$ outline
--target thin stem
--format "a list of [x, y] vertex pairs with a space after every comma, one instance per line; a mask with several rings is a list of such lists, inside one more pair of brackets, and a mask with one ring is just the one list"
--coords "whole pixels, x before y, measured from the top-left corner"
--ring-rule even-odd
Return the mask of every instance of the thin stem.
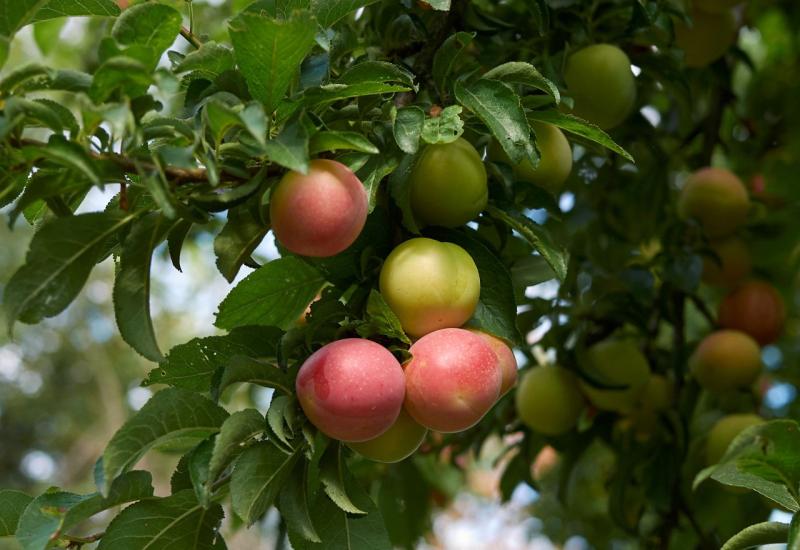
[[182, 27], [180, 32], [181, 36], [187, 40], [191, 45], [198, 49], [202, 46], [202, 42], [199, 39], [191, 30], [186, 28], [187, 27]]

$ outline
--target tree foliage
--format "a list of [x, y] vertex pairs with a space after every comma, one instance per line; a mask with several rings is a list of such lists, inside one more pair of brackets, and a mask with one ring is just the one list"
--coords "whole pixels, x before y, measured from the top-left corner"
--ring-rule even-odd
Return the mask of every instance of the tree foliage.
[[[71, 16], [94, 16], [86, 23], [97, 38], [76, 64], [8, 64], [0, 75], [0, 202], [12, 224], [28, 224], [36, 230], [26, 258], [2, 289], [8, 328], [61, 314], [80, 293], [95, 266], [111, 257], [116, 267], [112, 300], [119, 333], [133, 350], [155, 364], [143, 384], [164, 386], [112, 436], [95, 469], [96, 492], [82, 496], [55, 488], [37, 496], [0, 490], [0, 537], [14, 535], [25, 550], [99, 542], [100, 549], [155, 548], [226, 548], [219, 529], [225, 514], [251, 526], [275, 506], [294, 548], [411, 548], [428, 528], [435, 497], [450, 496], [465, 455], [479, 455], [494, 444], [503, 498], [524, 482], [542, 493], [532, 512], [565, 520], [544, 526], [555, 541], [579, 532], [599, 548], [620, 540], [661, 548], [740, 548], [774, 541], [800, 545], [796, 515], [791, 525], [766, 523], [770, 505], [800, 511], [800, 438], [797, 422], [783, 418], [749, 428], [737, 436], [718, 465], [704, 464], [705, 435], [722, 414], [762, 409], [763, 396], [743, 387], [720, 396], [701, 387], [687, 367], [698, 342], [719, 324], [714, 312], [725, 291], [702, 282], [703, 262], [721, 262], [701, 223], [680, 215], [677, 198], [688, 173], [712, 165], [729, 168], [747, 182], [752, 203], [742, 235], [751, 251], [755, 275], [779, 288], [788, 309], [787, 330], [770, 348], [774, 378], [797, 385], [796, 296], [800, 141], [796, 67], [800, 52], [800, 10], [791, 3], [753, 0], [735, 11], [745, 24], [737, 44], [707, 68], [687, 68], [673, 29], [691, 19], [693, 12], [666, 0], [526, 1], [233, 0], [218, 8], [178, 1], [0, 0], [0, 66], [6, 63], [14, 36], [30, 24], [43, 51], [58, 37], [42, 25]], [[305, 418], [293, 388], [299, 365], [324, 344], [349, 336], [370, 337], [405, 360], [411, 340], [377, 289], [381, 265], [395, 244], [416, 235], [457, 244], [469, 253], [480, 275], [480, 299], [469, 324], [513, 344], [525, 369], [543, 361], [545, 351], [593, 394], [627, 389], [584, 368], [587, 349], [615, 334], [633, 338], [653, 373], [669, 380], [672, 403], [657, 409], [641, 402], [633, 415], [587, 406], [569, 433], [545, 438], [520, 422], [511, 392], [475, 427], [459, 434], [430, 436], [415, 457], [391, 466], [372, 464], [320, 432]], [[364, 185], [370, 206], [364, 231], [346, 251], [330, 258], [304, 258], [278, 245], [281, 256], [260, 266], [253, 253], [270, 233], [270, 195], [286, 171], [306, 172], [314, 158], [335, 159], [351, 168]], [[152, 255], [166, 249], [178, 271], [184, 242], [214, 231], [213, 262], [227, 282], [249, 269], [219, 305], [215, 323], [220, 333], [163, 350], [150, 316]], [[462, 137], [482, 152], [498, 145], [506, 159], [483, 155], [490, 183], [488, 205], [472, 223], [453, 229], [420, 226], [411, 206], [410, 176], [425, 146], [452, 143]], [[636, 101], [622, 125], [605, 129], [572, 114], [575, 102], [563, 74], [571, 53], [600, 42], [619, 46], [635, 69]], [[563, 192], [553, 194], [520, 179], [511, 165], [542, 162], [544, 152], [531, 125], [543, 121], [562, 130], [573, 147], [574, 167]], [[149, 473], [133, 469], [152, 450], [181, 454], [169, 497], [154, 497]], [[274, 389], [268, 411], [234, 410], [226, 390], [237, 383]], [[106, 509], [116, 514], [102, 533], [84, 535], [80, 523]], [[113, 198], [101, 211], [81, 211], [83, 201], [94, 189], [113, 190]], [[547, 476], [535, 470], [543, 451], [560, 456]], [[733, 498], [720, 484], [751, 490]]]

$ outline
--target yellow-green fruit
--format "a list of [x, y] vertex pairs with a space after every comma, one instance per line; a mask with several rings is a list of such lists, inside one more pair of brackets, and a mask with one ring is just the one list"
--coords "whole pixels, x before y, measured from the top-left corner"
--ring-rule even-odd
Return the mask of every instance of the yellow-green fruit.
[[386, 432], [374, 439], [362, 442], [348, 443], [348, 446], [366, 458], [379, 462], [388, 463], [399, 462], [414, 453], [422, 443], [427, 433], [427, 429], [419, 424], [403, 409], [395, 422]]
[[416, 219], [423, 224], [448, 227], [457, 227], [466, 223], [473, 219], [486, 207], [488, 199], [487, 177], [485, 167], [477, 150], [466, 139], [460, 138], [451, 143], [428, 145], [421, 154], [409, 177], [411, 207]]
[[725, 12], [743, 3], [743, 0], [694, 0], [694, 7], [702, 11], [709, 13], [720, 13]]
[[733, 44], [736, 38], [737, 24], [735, 15], [730, 9], [715, 13], [711, 13], [694, 8], [691, 13], [691, 21], [690, 25], [678, 20], [675, 25], [675, 31], [676, 45], [684, 51], [684, 62], [689, 67], [702, 68], [722, 57]]
[[569, 370], [556, 366], [537, 366], [525, 373], [519, 383], [515, 398], [518, 415], [522, 422], [538, 433], [553, 436], [564, 434], [574, 428], [584, 407], [584, 401], [575, 376]]
[[717, 239], [728, 236], [745, 224], [750, 206], [749, 196], [743, 183], [737, 176], [728, 170], [719, 168], [704, 168], [693, 173], [687, 179], [678, 199], [678, 214], [685, 219], [696, 219], [710, 238]]
[[405, 331], [413, 337], [419, 337], [439, 329], [461, 327], [474, 313], [480, 294], [480, 276], [472, 257], [462, 248], [456, 245], [425, 238], [414, 238], [402, 243], [393, 250], [385, 261], [380, 274], [380, 289], [382, 296], [399, 319]]
[[[591, 380], [596, 381], [597, 387], [583, 380], [580, 381], [581, 387], [591, 402], [599, 409], [628, 413], [634, 409], [642, 392], [647, 384], [651, 374], [649, 364], [633, 340], [625, 338], [610, 338], [594, 345], [586, 350], [581, 357], [581, 367], [585, 375]], [[619, 389], [610, 389], [610, 387], [619, 387]]]
[[748, 277], [752, 269], [751, 256], [748, 246], [741, 238], [732, 237], [710, 243], [710, 247], [716, 257], [704, 257], [702, 278], [707, 284], [724, 288], [733, 288]]
[[653, 373], [649, 377], [639, 397], [639, 404], [640, 410], [654, 412], [660, 412], [668, 409], [672, 406], [674, 395], [674, 389], [671, 381], [663, 375]]
[[708, 465], [712, 465], [717, 463], [721, 460], [732, 441], [743, 431], [749, 427], [763, 423], [764, 419], [754, 414], [731, 414], [720, 419], [710, 430], [706, 444], [706, 460]]
[[575, 101], [574, 114], [591, 122], [604, 129], [613, 128], [625, 120], [633, 108], [636, 100], [636, 84], [629, 57], [618, 47], [608, 44], [597, 44], [581, 49], [570, 56], [567, 61], [564, 76], [569, 93]]
[[573, 515], [585, 518], [602, 516], [607, 518], [609, 511], [609, 494], [610, 480], [617, 465], [616, 455], [612, 449], [600, 440], [596, 438], [586, 449], [570, 470], [566, 486], [565, 499], [567, 507]]
[[[531, 125], [536, 134], [537, 144], [540, 154], [540, 160], [536, 169], [527, 159], [512, 167], [515, 177], [521, 181], [532, 183], [552, 193], [558, 193], [572, 170], [572, 151], [569, 143], [561, 130], [555, 126], [544, 122], [532, 121]], [[509, 164], [511, 163], [510, 159], [497, 141], [493, 141], [490, 146], [489, 151], [490, 158]]]
[[690, 358], [689, 365], [694, 376], [703, 387], [713, 392], [723, 392], [746, 387], [754, 383], [762, 369], [761, 354], [759, 345], [753, 338], [742, 332], [734, 330], [719, 330], [705, 337]]

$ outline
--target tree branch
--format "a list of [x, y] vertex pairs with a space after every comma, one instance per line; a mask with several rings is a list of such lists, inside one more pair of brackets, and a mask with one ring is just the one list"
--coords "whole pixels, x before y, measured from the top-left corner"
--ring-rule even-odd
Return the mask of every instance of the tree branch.
[[[136, 160], [126, 156], [114, 153], [97, 153], [89, 151], [89, 156], [95, 161], [110, 161], [126, 173], [139, 174], [139, 168], [149, 171], [159, 169], [153, 162]], [[208, 171], [204, 168], [181, 168], [166, 166], [162, 168], [165, 175], [172, 185], [179, 185], [193, 183], [209, 183]], [[18, 148], [26, 146], [41, 147], [47, 147], [47, 143], [25, 138], [20, 139], [11, 137], [10, 141], [12, 145]], [[237, 174], [225, 173], [227, 179], [244, 183], [249, 178], [244, 178]]]
[[185, 27], [182, 27], [180, 32], [181, 36], [187, 40], [191, 45], [198, 49], [202, 46], [202, 43], [196, 35], [192, 31]]

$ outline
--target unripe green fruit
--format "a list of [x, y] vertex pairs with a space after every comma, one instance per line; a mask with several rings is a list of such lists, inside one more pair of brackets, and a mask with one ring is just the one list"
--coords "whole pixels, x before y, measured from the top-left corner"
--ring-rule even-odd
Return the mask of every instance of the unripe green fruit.
[[718, 13], [711, 13], [694, 8], [691, 13], [692, 22], [690, 26], [678, 20], [675, 25], [675, 31], [676, 45], [684, 51], [684, 62], [689, 67], [702, 68], [722, 57], [733, 44], [736, 38], [737, 22], [734, 13], [730, 10], [725, 10]]
[[753, 414], [731, 414], [720, 419], [710, 430], [706, 444], [706, 460], [708, 465], [717, 464], [722, 458], [733, 440], [743, 431], [749, 427], [763, 423], [764, 419], [757, 415]]
[[573, 429], [576, 425], [585, 404], [575, 376], [569, 371], [559, 366], [540, 366], [532, 368], [522, 376], [515, 397], [516, 407], [520, 420], [536, 432], [551, 436], [561, 435]]
[[610, 129], [624, 121], [633, 109], [636, 99], [636, 84], [629, 57], [618, 47], [608, 44], [597, 44], [582, 49], [572, 54], [567, 61], [564, 76], [569, 93], [575, 101], [574, 114], [591, 122], [604, 129]]
[[476, 217], [487, 205], [488, 197], [487, 174], [481, 158], [476, 149], [466, 139], [460, 138], [451, 143], [427, 145], [421, 154], [409, 178], [411, 207], [416, 219], [424, 224], [454, 228], [463, 225]]
[[640, 410], [652, 412], [661, 412], [669, 409], [672, 405], [674, 398], [674, 389], [671, 381], [663, 375], [653, 373], [649, 377], [639, 397]]
[[387, 303], [397, 316], [406, 332], [411, 336], [419, 337], [439, 329], [462, 326], [474, 313], [480, 295], [480, 277], [476, 266], [470, 255], [462, 248], [454, 244], [441, 242], [426, 238], [413, 238], [397, 246], [386, 259], [380, 273], [380, 291]]
[[753, 384], [762, 368], [760, 349], [758, 343], [745, 333], [734, 330], [719, 330], [707, 336], [699, 345], [689, 360], [690, 369], [702, 387], [714, 392], [723, 392], [739, 388], [744, 388]]
[[419, 424], [403, 409], [395, 422], [386, 432], [374, 439], [362, 442], [348, 443], [349, 447], [363, 456], [374, 461], [386, 463], [393, 463], [401, 461], [415, 452], [423, 442], [427, 433], [427, 429]]
[[746, 243], [741, 238], [734, 237], [710, 243], [710, 248], [718, 258], [708, 257], [703, 257], [703, 273], [702, 278], [707, 284], [724, 288], [732, 288], [744, 280], [750, 274], [752, 267], [750, 252]]
[[580, 381], [581, 388], [597, 409], [628, 413], [634, 409], [641, 394], [647, 383], [651, 373], [647, 360], [632, 340], [624, 338], [610, 338], [588, 348], [581, 356], [581, 368], [588, 378], [606, 386], [620, 387], [617, 389], [608, 389], [594, 386], [584, 380]]
[[[536, 168], [526, 159], [512, 167], [515, 177], [521, 181], [532, 183], [554, 194], [559, 192], [571, 171], [572, 165], [572, 152], [569, 142], [559, 128], [550, 124], [532, 120], [531, 125], [536, 134], [537, 146], [540, 152], [540, 161]], [[497, 141], [492, 141], [488, 151], [491, 159], [511, 164], [511, 160]]]
[[728, 170], [719, 168], [704, 168], [693, 173], [687, 179], [678, 199], [678, 214], [685, 219], [696, 219], [704, 229], [708, 236], [715, 239], [728, 236], [745, 224], [750, 206], [750, 200], [745, 186], [737, 176]]

